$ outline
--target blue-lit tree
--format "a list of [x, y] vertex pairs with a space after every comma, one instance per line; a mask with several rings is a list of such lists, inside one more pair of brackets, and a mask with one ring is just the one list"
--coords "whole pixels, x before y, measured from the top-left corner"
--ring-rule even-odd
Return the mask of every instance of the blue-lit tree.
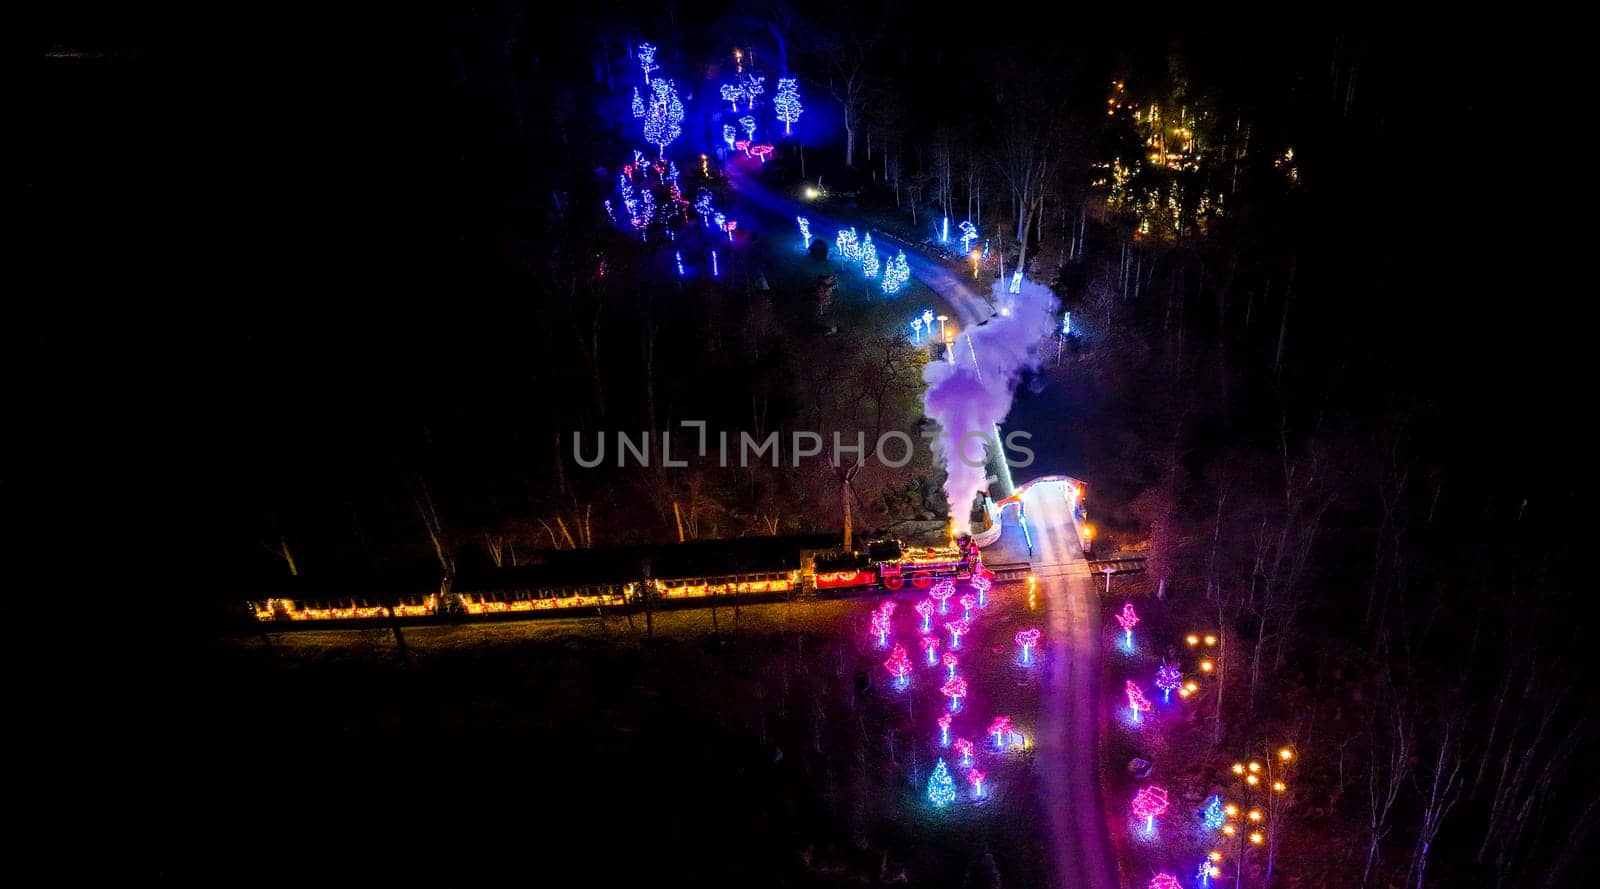
[[652, 71], [657, 70], [659, 66], [653, 64], [658, 49], [652, 44], [645, 42], [639, 44], [637, 54], [647, 86], [653, 82], [650, 76]]
[[646, 141], [658, 147], [659, 154], [664, 157], [665, 147], [681, 135], [681, 123], [684, 117], [684, 109], [673, 85], [670, 81], [658, 78], [651, 83], [653, 95], [651, 106], [645, 118], [643, 128]]
[[752, 140], [756, 129], [757, 123], [754, 117], [748, 115], [740, 118], [738, 122], [745, 132], [747, 139]]
[[731, 106], [731, 111], [737, 112], [738, 101], [744, 97], [743, 90], [738, 86], [734, 84], [722, 84], [720, 88], [720, 96], [725, 101], [729, 101]]
[[943, 808], [955, 800], [956, 794], [951, 776], [945, 763], [942, 758], [937, 761], [936, 768], [930, 777], [927, 788], [927, 796], [930, 802], [936, 807]]
[[757, 97], [765, 92], [764, 83], [766, 77], [747, 73], [741, 79], [741, 89], [747, 101], [747, 110], [753, 110], [754, 101]]
[[722, 127], [722, 135], [727, 147], [730, 151], [734, 149], [737, 135], [737, 131], [734, 126], [725, 123]]
[[634, 118], [640, 118], [644, 116], [646, 112], [646, 108], [638, 87], [634, 87], [633, 90], [631, 104], [631, 113]]
[[796, 78], [779, 78], [778, 87], [774, 100], [774, 105], [777, 119], [785, 123], [785, 133], [789, 135], [793, 123], [798, 121], [804, 109], [798, 93], [797, 82]]
[[1224, 825], [1226, 818], [1222, 801], [1220, 795], [1211, 795], [1204, 809], [1202, 816], [1205, 829], [1210, 830], [1220, 830]]
[[703, 225], [709, 224], [709, 216], [713, 211], [712, 203], [713, 199], [712, 193], [707, 188], [700, 188], [697, 192], [693, 207], [702, 218]]
[[979, 236], [977, 229], [972, 222], [965, 220], [959, 224], [958, 228], [962, 244], [962, 248], [963, 255], [969, 251], [971, 242]]
[[877, 277], [880, 270], [880, 262], [876, 249], [869, 243], [861, 248], [863, 274], [869, 280]]

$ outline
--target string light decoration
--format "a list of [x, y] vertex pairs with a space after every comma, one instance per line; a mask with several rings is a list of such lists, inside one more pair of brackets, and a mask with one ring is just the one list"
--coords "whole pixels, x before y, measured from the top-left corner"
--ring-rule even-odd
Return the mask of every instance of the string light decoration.
[[681, 251], [675, 251], [675, 258], [677, 273], [679, 277], [683, 277], [685, 273]]
[[724, 124], [722, 127], [722, 133], [723, 139], [730, 151], [735, 150], [737, 131], [731, 124]]
[[979, 799], [983, 798], [983, 790], [982, 783], [987, 774], [979, 769], [973, 768], [967, 774], [967, 778], [974, 788], [974, 795], [975, 799]]
[[650, 76], [651, 72], [659, 68], [654, 62], [658, 48], [646, 41], [639, 44], [636, 56], [640, 63], [646, 84], [650, 84], [652, 81]]
[[736, 113], [738, 109], [738, 101], [744, 97], [742, 89], [738, 86], [733, 84], [722, 84], [720, 88], [720, 96], [725, 101], [729, 101], [731, 106], [730, 110]]
[[922, 632], [931, 632], [931, 617], [935, 607], [932, 601], [925, 599], [920, 601], [914, 606], [914, 610], [922, 617], [922, 623], [921, 628]]
[[857, 231], [853, 228], [839, 230], [836, 239], [836, 248], [844, 261], [854, 262], [859, 260], [859, 247]]
[[1123, 628], [1125, 635], [1125, 647], [1128, 650], [1132, 651], [1131, 633], [1134, 626], [1138, 624], [1140, 620], [1131, 603], [1126, 601], [1123, 608], [1115, 617], [1116, 621]]
[[1179, 688], [1182, 683], [1181, 672], [1177, 666], [1169, 663], [1162, 663], [1158, 668], [1155, 680], [1155, 686], [1162, 691], [1164, 702], [1170, 701], [1170, 692]]
[[1208, 800], [1202, 812], [1203, 827], [1207, 830], [1219, 830], [1225, 822], [1226, 816], [1220, 795], [1213, 794]]
[[908, 677], [912, 667], [910, 660], [905, 649], [902, 645], [896, 644], [893, 649], [889, 658], [884, 663], [885, 667], [895, 678], [897, 688], [904, 689], [908, 683]]
[[777, 92], [774, 98], [774, 107], [777, 119], [785, 123], [785, 130], [786, 136], [791, 133], [792, 124], [798, 121], [804, 110], [798, 93], [797, 80], [793, 78], [779, 78]]
[[972, 609], [977, 605], [977, 599], [975, 595], [969, 593], [961, 595], [958, 600], [963, 608], [963, 620], [970, 622], [972, 618]]
[[715, 250], [711, 250], [710, 255], [712, 271], [712, 277], [715, 278], [719, 276], [718, 257]]
[[967, 684], [964, 678], [957, 676], [946, 682], [940, 689], [941, 694], [951, 698], [951, 712], [959, 712], [961, 704], [961, 698], [967, 694]]
[[738, 122], [741, 128], [745, 131], [747, 139], [753, 140], [757, 124], [755, 118], [749, 115], [739, 118]]
[[1162, 815], [1167, 811], [1169, 804], [1168, 795], [1164, 789], [1154, 785], [1151, 785], [1140, 789], [1132, 801], [1131, 808], [1134, 816], [1144, 820], [1146, 833], [1151, 833], [1154, 829], [1154, 819]]
[[757, 97], [765, 92], [764, 84], [765, 80], [764, 76], [746, 73], [742, 76], [740, 85], [744, 96], [747, 100], [747, 110], [753, 110], [754, 101]]
[[956, 676], [956, 671], [958, 664], [958, 657], [952, 652], [947, 651], [941, 658], [942, 663], [947, 669], [947, 679], [954, 679]]
[[1152, 708], [1150, 703], [1136, 684], [1129, 679], [1125, 685], [1125, 692], [1129, 702], [1132, 720], [1138, 723], [1140, 710], [1149, 712]]
[[1221, 869], [1219, 865], [1223, 855], [1218, 851], [1212, 851], [1207, 858], [1201, 861], [1196, 873], [1196, 877], [1200, 882], [1201, 887], [1209, 886], [1211, 878], [1221, 877]]
[[955, 592], [954, 582], [947, 578], [936, 581], [929, 590], [929, 596], [939, 602], [939, 615], [948, 614], [947, 601]]
[[957, 738], [951, 746], [961, 755], [961, 765], [969, 768], [972, 764], [971, 754], [974, 747], [973, 742], [964, 738]]
[[1009, 716], [997, 716], [991, 723], [986, 733], [995, 737], [997, 750], [1003, 750], [1007, 739], [1012, 731], [1012, 723]]
[[693, 205], [694, 209], [702, 218], [703, 225], [709, 225], [709, 215], [714, 211], [712, 205], [713, 195], [708, 189], [702, 188], [697, 191], [696, 198]]
[[738, 226], [738, 220], [728, 219], [721, 226], [726, 233], [730, 243], [734, 241], [734, 232]]
[[677, 139], [682, 133], [681, 125], [685, 114], [683, 106], [671, 81], [659, 78], [651, 82], [653, 97], [648, 111], [644, 119], [643, 130], [646, 141], [658, 147], [658, 156], [663, 157], [666, 146]]
[[616, 221], [615, 211], [610, 199], [605, 199], [603, 202], [605, 212], [609, 220], [614, 224]]
[[876, 610], [881, 611], [887, 617], [891, 617], [897, 608], [898, 603], [893, 600], [885, 600], [880, 604]]
[[982, 574], [975, 574], [972, 578], [970, 582], [972, 586], [976, 591], [978, 596], [978, 607], [983, 608], [987, 607], [987, 595], [992, 588], [993, 582], [989, 577]]
[[867, 233], [863, 237], [858, 250], [862, 264], [864, 276], [868, 279], [876, 278], [880, 267], [877, 252], [872, 242], [871, 234]]
[[952, 722], [952, 714], [947, 712], [943, 714], [936, 720], [941, 732], [941, 746], [949, 746], [950, 743], [948, 734], [950, 726]]
[[1147, 889], [1184, 889], [1174, 875], [1164, 872], [1160, 872], [1153, 878]]
[[937, 666], [937, 651], [941, 643], [939, 637], [930, 635], [926, 635], [920, 638], [919, 644], [926, 653], [928, 666]]
[[771, 144], [762, 143], [749, 146], [748, 152], [756, 157], [764, 164], [775, 149]]
[[969, 252], [971, 242], [977, 239], [979, 235], [977, 228], [971, 221], [963, 220], [958, 226], [958, 231], [960, 232], [961, 250], [964, 254]]
[[646, 107], [641, 95], [638, 87], [636, 86], [632, 89], [631, 111], [633, 118], [642, 118], [646, 112]]
[[1042, 632], [1036, 628], [1029, 628], [1016, 632], [1014, 642], [1022, 648], [1022, 662], [1026, 664], [1031, 663], [1031, 650], [1038, 642]]
[[878, 637], [878, 647], [887, 647], [887, 636], [890, 630], [890, 624], [888, 615], [880, 611], [874, 611], [871, 616], [870, 623], [870, 631]]
[[801, 216], [797, 216], [796, 220], [803, 239], [803, 249], [809, 249], [812, 236], [810, 230], [810, 224], [808, 218]]
[[950, 773], [942, 757], [938, 761], [934, 771], [930, 777], [927, 788], [927, 798], [935, 807], [942, 808], [948, 805], [955, 800], [956, 794]]
[[964, 619], [945, 623], [945, 627], [951, 637], [950, 649], [955, 650], [960, 649], [960, 640], [963, 635], [970, 631], [970, 622]]
[[900, 251], [892, 262], [888, 264], [883, 273], [881, 287], [884, 293], [892, 295], [899, 292], [910, 276], [909, 269], [904, 252]]

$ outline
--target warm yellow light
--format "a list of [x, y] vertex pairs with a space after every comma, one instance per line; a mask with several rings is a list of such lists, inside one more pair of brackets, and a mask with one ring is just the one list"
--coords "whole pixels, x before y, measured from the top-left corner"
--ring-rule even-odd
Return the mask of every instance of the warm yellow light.
[[1259, 810], [1251, 810], [1246, 817], [1253, 822], [1261, 822], [1263, 815]]
[[1253, 832], [1248, 836], [1251, 843], [1259, 845], [1264, 842], [1264, 836], [1265, 835], [1258, 831], [1257, 832]]
[[804, 195], [808, 200], [818, 198], [818, 191], [812, 187], [807, 187], [804, 191]]
[[1289, 748], [1283, 748], [1278, 751], [1278, 757], [1283, 761], [1287, 762], [1293, 759], [1293, 751]]
[[1204, 641], [1207, 646], [1214, 646], [1217, 642], [1217, 636], [1208, 634], [1204, 637]]
[[1198, 691], [1198, 686], [1196, 682], [1191, 681], [1185, 684], [1185, 690], [1186, 690], [1192, 693]]
[[1231, 767], [1234, 774], [1243, 774], [1245, 766], [1241, 763], [1234, 763]]
[[1259, 785], [1259, 779], [1256, 775], [1252, 774], [1246, 777], [1246, 781], [1249, 785], [1254, 786]]
[[1191, 634], [1186, 637], [1186, 643], [1190, 646], [1195, 646], [1200, 642], [1199, 637], [1193, 634]]
[[1202, 660], [1199, 664], [1200, 669], [1204, 672], [1211, 672], [1214, 668], [1214, 663], [1209, 660]]
[[1192, 693], [1188, 688], [1184, 688], [1179, 691], [1181, 698], [1185, 698], [1189, 697]]
[[1224, 811], [1227, 816], [1232, 817], [1236, 816], [1238, 813], [1237, 805], [1229, 804], [1224, 807]]
[[1272, 786], [1274, 791], [1281, 793], [1286, 791], [1286, 785], [1281, 781], [1275, 781]]
[[1220, 868], [1212, 865], [1209, 869], [1209, 876], [1215, 878], [1220, 877], [1222, 873]]
[[1223, 857], [1222, 852], [1214, 850], [1208, 856], [1210, 861], [1215, 862], [1220, 862]]
[[1222, 829], [1223, 833], [1228, 836], [1234, 836], [1237, 831], [1235, 826], [1231, 824], [1225, 824]]
[[1248, 767], [1250, 771], [1258, 773], [1261, 771], [1262, 767], [1259, 762], [1251, 761]]
[[1093, 534], [1093, 530], [1092, 526], [1085, 524], [1082, 529], [1082, 536], [1086, 539], [1092, 538]]

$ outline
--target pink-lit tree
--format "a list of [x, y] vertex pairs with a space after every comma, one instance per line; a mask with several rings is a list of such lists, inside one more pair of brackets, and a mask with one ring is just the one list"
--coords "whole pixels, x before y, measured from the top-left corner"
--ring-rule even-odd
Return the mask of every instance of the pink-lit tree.
[[893, 600], [885, 600], [878, 606], [877, 610], [882, 612], [887, 617], [891, 617], [897, 607], [897, 603]]
[[969, 768], [972, 764], [971, 753], [974, 746], [970, 740], [963, 738], [959, 738], [954, 741], [952, 745], [957, 752], [961, 755], [961, 765]]
[[954, 582], [948, 579], [941, 579], [933, 584], [929, 591], [929, 596], [939, 602], [939, 614], [943, 615], [948, 614], [947, 601], [955, 592]]
[[1175, 876], [1165, 872], [1161, 872], [1156, 875], [1150, 883], [1148, 889], [1184, 889]]
[[988, 728], [987, 733], [994, 736], [996, 741], [996, 748], [1003, 750], [1006, 742], [1012, 731], [1012, 723], [1009, 716], [997, 716]]
[[884, 663], [885, 667], [895, 678], [897, 688], [905, 688], [908, 682], [908, 676], [911, 671], [912, 666], [905, 648], [897, 643], [893, 648], [889, 658]]
[[951, 713], [944, 713], [938, 718], [937, 723], [941, 732], [941, 746], [949, 746], [949, 740], [948, 733], [953, 718]]
[[922, 617], [921, 631], [925, 633], [931, 632], [931, 617], [933, 612], [936, 607], [931, 600], [924, 599], [917, 602], [913, 609]]
[[1158, 668], [1155, 680], [1155, 686], [1162, 691], [1164, 703], [1170, 700], [1170, 693], [1181, 685], [1182, 679], [1180, 669], [1175, 665], [1163, 662]]
[[748, 153], [757, 157], [763, 165], [774, 150], [774, 145], [765, 143], [749, 145]]
[[947, 669], [948, 672], [947, 679], [954, 679], [959, 660], [957, 656], [952, 652], [947, 651], [941, 658], [942, 663]]
[[943, 685], [940, 690], [941, 694], [951, 698], [951, 712], [959, 712], [962, 698], [967, 694], [967, 684], [964, 678], [956, 676]]
[[950, 649], [960, 649], [960, 638], [970, 631], [970, 622], [963, 620], [947, 622], [945, 626], [951, 637]]
[[887, 646], [887, 636], [890, 630], [889, 616], [881, 611], [874, 611], [871, 616], [870, 627], [871, 632], [878, 637], [878, 644], [879, 648]]
[[988, 576], [981, 574], [975, 574], [972, 578], [970, 582], [978, 594], [978, 607], [982, 608], [987, 606], [987, 595], [992, 588], [993, 582]]
[[1132, 651], [1131, 634], [1133, 627], [1139, 623], [1139, 618], [1130, 602], [1126, 602], [1121, 611], [1116, 615], [1115, 619], [1125, 632], [1125, 647], [1128, 650]]
[[1039, 641], [1041, 634], [1040, 630], [1036, 628], [1029, 628], [1018, 631], [1013, 639], [1022, 649], [1022, 660], [1024, 664], [1031, 663], [1031, 650]]
[[1150, 711], [1152, 707], [1149, 701], [1143, 694], [1138, 685], [1129, 679], [1125, 685], [1125, 692], [1128, 699], [1133, 721], [1138, 723], [1140, 711]]
[[920, 646], [926, 653], [929, 666], [937, 666], [936, 654], [940, 644], [940, 640], [937, 636], [922, 636], [919, 642]]
[[967, 773], [967, 778], [974, 788], [974, 797], [981, 799], [983, 796], [983, 790], [982, 783], [987, 774], [982, 771], [974, 768]]
[[963, 619], [970, 622], [972, 618], [971, 611], [977, 604], [977, 599], [975, 595], [970, 593], [961, 595], [958, 600], [964, 610]]
[[1147, 833], [1152, 832], [1154, 827], [1154, 819], [1167, 811], [1169, 803], [1166, 791], [1158, 786], [1151, 785], [1143, 788], [1136, 794], [1132, 802], [1132, 813], [1137, 817], [1145, 820]]

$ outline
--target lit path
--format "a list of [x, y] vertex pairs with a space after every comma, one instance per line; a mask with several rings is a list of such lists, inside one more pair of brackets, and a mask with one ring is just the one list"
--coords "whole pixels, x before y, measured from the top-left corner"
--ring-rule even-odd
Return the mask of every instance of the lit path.
[[[1048, 615], [1043, 650], [1046, 675], [1042, 691], [1041, 725], [1037, 728], [1037, 762], [1043, 784], [1044, 818], [1056, 885], [1073, 889], [1116, 889], [1119, 885], [1100, 797], [1098, 771], [1099, 605], [1090, 572], [1078, 542], [1078, 532], [1060, 484], [1038, 483], [1023, 496], [1034, 547], [1031, 559], [1040, 595], [1044, 597]], [[1027, 556], [1015, 507], [1007, 507], [1003, 539], [986, 558], [994, 562]]]
[[[824, 212], [820, 205], [802, 202], [764, 186], [746, 174], [745, 165], [730, 157], [730, 162], [725, 168], [730, 183], [742, 199], [772, 214], [786, 217], [798, 240], [798, 229], [793, 217], [803, 216], [810, 220], [813, 237], [822, 237], [832, 245], [834, 233], [853, 224], [860, 230], [860, 223], [842, 221]], [[907, 264], [912, 276], [938, 294], [951, 308], [962, 328], [978, 325], [995, 313], [991, 305], [970, 286], [972, 282], [954, 274], [938, 261], [914, 250], [907, 250]], [[891, 256], [901, 248], [898, 243], [887, 242], [878, 245], [880, 257], [892, 246]]]

